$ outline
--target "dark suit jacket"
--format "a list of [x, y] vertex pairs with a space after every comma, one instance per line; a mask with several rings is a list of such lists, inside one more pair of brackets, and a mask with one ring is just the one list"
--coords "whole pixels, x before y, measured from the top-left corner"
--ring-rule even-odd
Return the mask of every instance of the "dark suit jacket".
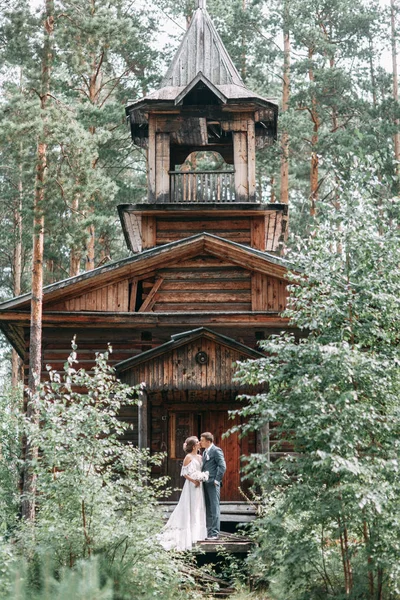
[[208, 460], [202, 460], [202, 471], [209, 471], [209, 478], [208, 483], [212, 483], [215, 481], [222, 483], [222, 479], [224, 474], [226, 470], [226, 465], [223, 452], [218, 446], [212, 445], [209, 450], [205, 450], [208, 454]]

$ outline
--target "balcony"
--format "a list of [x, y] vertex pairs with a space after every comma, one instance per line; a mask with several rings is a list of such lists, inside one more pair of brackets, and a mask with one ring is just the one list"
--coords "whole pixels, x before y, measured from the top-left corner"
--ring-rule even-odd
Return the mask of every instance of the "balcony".
[[173, 171], [169, 173], [170, 175], [170, 203], [230, 203], [235, 202], [236, 198], [235, 189], [235, 175], [234, 171]]

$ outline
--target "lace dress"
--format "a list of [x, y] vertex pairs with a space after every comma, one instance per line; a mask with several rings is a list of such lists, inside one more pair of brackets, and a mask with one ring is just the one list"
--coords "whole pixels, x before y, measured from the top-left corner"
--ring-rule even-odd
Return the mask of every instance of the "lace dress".
[[[205, 539], [207, 535], [206, 520], [205, 503], [202, 483], [197, 487], [190, 481], [186, 479], [182, 491], [179, 501], [177, 505], [163, 529], [159, 537], [160, 542], [166, 550], [170, 550], [175, 549], [180, 551], [189, 550], [195, 542]], [[188, 476], [197, 481], [208, 481], [208, 472], [201, 472], [201, 459], [193, 458], [187, 466], [183, 466], [181, 472], [181, 476]]]

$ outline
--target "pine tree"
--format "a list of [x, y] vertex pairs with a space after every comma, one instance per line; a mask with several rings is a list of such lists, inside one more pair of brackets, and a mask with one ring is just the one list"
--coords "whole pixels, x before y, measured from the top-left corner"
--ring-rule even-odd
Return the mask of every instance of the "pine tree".
[[[36, 396], [41, 377], [42, 353], [42, 314], [43, 292], [43, 263], [46, 185], [48, 121], [48, 105], [50, 98], [50, 82], [53, 57], [54, 9], [54, 0], [45, 0], [44, 19], [44, 37], [42, 53], [40, 99], [40, 116], [42, 123], [42, 127], [38, 137], [33, 212], [33, 218], [32, 289], [30, 335], [29, 370], [27, 407], [26, 411], [28, 420], [35, 424], [38, 420], [37, 401]], [[36, 475], [34, 465], [38, 457], [38, 448], [28, 436], [26, 443], [22, 505], [22, 517], [27, 521], [33, 522], [35, 517]]]

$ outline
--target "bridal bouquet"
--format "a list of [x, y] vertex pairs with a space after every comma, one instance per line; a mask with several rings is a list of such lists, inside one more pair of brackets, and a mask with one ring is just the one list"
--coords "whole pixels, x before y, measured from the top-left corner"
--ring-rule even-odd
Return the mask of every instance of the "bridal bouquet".
[[193, 479], [201, 482], [208, 481], [209, 477], [209, 472], [207, 471], [199, 472], [201, 471], [197, 471], [190, 475], [190, 477]]

